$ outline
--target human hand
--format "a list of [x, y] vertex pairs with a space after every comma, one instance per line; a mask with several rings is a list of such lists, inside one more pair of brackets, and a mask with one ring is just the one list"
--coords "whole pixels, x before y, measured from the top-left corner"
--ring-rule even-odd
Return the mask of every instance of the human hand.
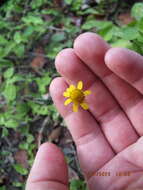
[[[56, 58], [56, 65], [57, 71], [63, 76], [53, 80], [50, 87], [50, 91], [56, 107], [63, 117], [72, 135], [77, 147], [77, 152], [81, 167], [87, 181], [90, 190], [128, 190], [143, 189], [143, 128], [142, 124], [143, 120], [143, 78], [143, 57], [133, 51], [121, 48], [112, 48], [100, 37], [93, 33], [83, 33], [75, 40], [73, 49], [66, 49], [61, 51]], [[26, 190], [68, 190], [68, 180], [67, 167], [62, 154], [60, 150], [54, 145], [46, 143], [39, 150], [34, 164], [27, 182], [27, 186]], [[76, 113], [73, 112], [71, 106], [65, 107], [63, 93], [70, 83], [75, 84], [82, 79], [85, 89], [91, 90], [91, 95], [87, 96], [86, 100], [89, 106], [89, 112], [81, 109]]]

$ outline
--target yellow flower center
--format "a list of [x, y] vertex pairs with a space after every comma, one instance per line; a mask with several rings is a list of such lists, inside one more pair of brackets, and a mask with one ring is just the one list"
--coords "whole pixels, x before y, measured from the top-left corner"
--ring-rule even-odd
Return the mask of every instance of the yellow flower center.
[[74, 101], [79, 103], [83, 102], [84, 98], [84, 94], [81, 90], [77, 89], [74, 89], [70, 94], [70, 98], [72, 99], [73, 103]]

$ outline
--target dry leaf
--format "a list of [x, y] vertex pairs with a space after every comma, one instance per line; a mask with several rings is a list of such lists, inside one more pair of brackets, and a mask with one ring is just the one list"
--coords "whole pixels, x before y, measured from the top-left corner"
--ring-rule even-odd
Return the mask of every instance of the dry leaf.
[[118, 17], [118, 18], [122, 25], [123, 24], [127, 24], [131, 23], [134, 19], [132, 18], [130, 13], [121, 13]]
[[37, 71], [44, 66], [44, 65], [46, 61], [44, 55], [43, 57], [44, 53], [43, 49], [44, 48], [40, 47], [36, 49], [35, 53], [36, 57], [32, 60], [31, 64], [30, 64], [33, 69], [33, 70]]
[[68, 172], [69, 174], [68, 175], [70, 180], [77, 179], [79, 179], [78, 174], [70, 167], [68, 167]]
[[14, 157], [18, 164], [20, 164], [25, 168], [29, 167], [28, 166], [28, 161], [27, 152], [24, 150], [20, 150], [17, 152], [16, 153], [14, 156]]
[[51, 142], [59, 139], [59, 137], [61, 134], [61, 127], [60, 127], [53, 129], [51, 133], [48, 138], [49, 141]]

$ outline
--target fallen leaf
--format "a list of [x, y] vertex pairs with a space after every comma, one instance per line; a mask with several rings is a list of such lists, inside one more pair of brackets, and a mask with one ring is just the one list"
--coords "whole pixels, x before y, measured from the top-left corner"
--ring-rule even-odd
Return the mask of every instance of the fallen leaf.
[[130, 13], [129, 12], [127, 13], [121, 13], [118, 17], [119, 22], [120, 21], [122, 25], [124, 24], [128, 24], [132, 22], [133, 21], [135, 20], [132, 18]]
[[55, 7], [56, 6], [61, 7], [62, 3], [62, 0], [54, 0]]
[[40, 47], [36, 49], [35, 52], [34, 51], [36, 57], [33, 59], [30, 65], [33, 69], [34, 71], [38, 71], [39, 69], [43, 67], [46, 61], [44, 55], [43, 57], [44, 53], [43, 49], [44, 48]]
[[14, 156], [15, 159], [18, 164], [20, 164], [25, 168], [29, 167], [28, 166], [28, 159], [27, 152], [24, 150], [20, 150], [17, 152], [16, 153]]
[[72, 144], [73, 142], [72, 136], [71, 135], [65, 126], [63, 129], [62, 136], [62, 138], [60, 140], [60, 146], [65, 147], [69, 147], [69, 144]]
[[53, 129], [49, 136], [48, 135], [48, 139], [50, 142], [58, 140], [60, 135], [61, 135], [61, 127], [56, 127], [58, 128]]

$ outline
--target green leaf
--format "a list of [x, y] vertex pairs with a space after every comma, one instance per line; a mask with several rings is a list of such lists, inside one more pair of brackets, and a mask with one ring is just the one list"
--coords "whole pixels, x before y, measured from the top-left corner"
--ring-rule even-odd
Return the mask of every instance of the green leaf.
[[4, 36], [0, 35], [0, 44], [3, 45], [7, 44], [8, 43], [8, 39], [7, 41], [6, 38]]
[[11, 27], [11, 26], [10, 22], [5, 22], [5, 20], [2, 20], [2, 18], [0, 18], [1, 20], [0, 21], [0, 28], [7, 29]]
[[23, 117], [27, 114], [29, 110], [29, 106], [25, 103], [18, 103], [16, 107], [16, 110], [18, 114], [19, 112], [21, 116], [22, 114]]
[[83, 3], [83, 0], [75, 0], [77, 1], [73, 0], [71, 8], [72, 10], [76, 11], [80, 10], [81, 7]]
[[141, 34], [140, 34], [137, 39], [139, 42], [143, 43], [143, 35]]
[[104, 38], [104, 40], [108, 41], [112, 40], [113, 34], [114, 36], [114, 30], [115, 32], [114, 28], [115, 30], [115, 26], [110, 26], [110, 25], [100, 30], [98, 33], [100, 35]]
[[48, 58], [54, 59], [55, 57], [58, 53], [60, 51], [63, 49], [64, 45], [63, 43], [60, 43], [56, 44], [52, 45], [54, 44], [50, 44], [48, 48], [47, 49], [47, 54]]
[[15, 187], [22, 187], [23, 185], [23, 183], [18, 182], [14, 182], [11, 184]]
[[13, 84], [7, 84], [4, 90], [3, 94], [9, 103], [9, 101], [11, 101], [15, 100], [16, 96], [16, 86]]
[[28, 170], [21, 165], [19, 164], [14, 164], [13, 166], [16, 171], [20, 174], [23, 175], [27, 175], [28, 174]]
[[143, 53], [143, 42], [137, 41], [139, 40], [134, 40], [132, 44], [132, 50], [133, 50], [137, 52], [142, 55]]
[[45, 106], [40, 106], [38, 110], [35, 110], [35, 114], [36, 113], [40, 115], [47, 115], [49, 112], [48, 107], [44, 105]]
[[115, 36], [118, 36], [122, 38], [123, 39], [128, 40], [132, 40], [136, 39], [139, 35], [137, 28], [133, 27], [126, 26], [121, 28], [115, 33]]
[[65, 34], [63, 33], [57, 33], [53, 35], [51, 39], [52, 41], [59, 42], [63, 41], [65, 38]]
[[80, 11], [79, 12], [78, 14], [82, 15], [89, 14], [96, 14], [94, 15], [98, 14], [99, 16], [100, 12], [96, 10], [94, 9], [96, 8], [88, 8], [88, 9]]
[[47, 0], [32, 0], [31, 5], [33, 9], [39, 8], [40, 7], [46, 3], [48, 4]]
[[24, 17], [23, 16], [22, 21], [29, 25], [29, 24], [40, 25], [38, 24], [42, 24], [45, 22], [41, 19], [42, 18], [36, 15], [35, 16], [31, 15], [28, 15], [27, 17]]
[[18, 45], [22, 40], [22, 36], [20, 32], [16, 32], [14, 35], [14, 40]]
[[13, 66], [13, 64], [10, 60], [6, 59], [5, 59], [0, 56], [0, 68], [7, 66], [9, 67]]
[[0, 190], [6, 190], [6, 186], [2, 186], [1, 185]]
[[0, 58], [6, 57], [15, 47], [15, 45], [17, 44], [13, 43], [13, 41], [9, 42], [9, 43], [5, 48], [1, 48], [0, 46]]
[[27, 38], [28, 37], [32, 35], [35, 30], [35, 27], [30, 25], [31, 26], [28, 26], [25, 30], [23, 34], [23, 36]]
[[57, 16], [61, 13], [56, 9], [45, 9], [41, 11], [42, 14], [51, 15]]
[[81, 180], [77, 180], [73, 179], [70, 183], [70, 190], [75, 190], [79, 189], [82, 190], [87, 190], [85, 182]]
[[58, 121], [59, 119], [59, 114], [56, 109], [56, 107], [52, 104], [53, 105], [48, 105], [48, 109], [54, 121]]
[[12, 67], [10, 68], [5, 71], [3, 76], [5, 77], [3, 78], [11, 78], [13, 76], [14, 72], [14, 68]]
[[27, 143], [31, 143], [35, 140], [34, 139], [33, 135], [29, 134], [28, 133], [27, 139]]
[[112, 47], [120, 47], [127, 48], [131, 49], [132, 47], [132, 43], [131, 42], [126, 40], [121, 39], [119, 40], [114, 41], [116, 42], [111, 43]]
[[0, 125], [4, 125], [5, 121], [5, 119], [4, 114], [0, 114]]
[[141, 20], [139, 19], [143, 18], [143, 3], [135, 3], [131, 10], [131, 15], [137, 20]]
[[7, 128], [4, 127], [2, 130], [2, 137], [4, 137], [8, 136], [9, 132], [8, 132]]
[[141, 18], [138, 22], [138, 27], [141, 32], [143, 32], [143, 18]]
[[13, 50], [18, 57], [22, 57], [23, 56], [25, 51], [25, 47], [24, 44], [20, 44]]
[[33, 114], [44, 115], [45, 115], [49, 114], [49, 110], [47, 105], [40, 105], [33, 102], [30, 102], [28, 103], [32, 110]]
[[29, 146], [30, 145], [26, 142], [27, 143], [21, 143], [19, 144], [19, 148], [24, 150], [28, 150]]
[[45, 76], [44, 76], [41, 78], [37, 78], [36, 81], [37, 82], [40, 93], [43, 94], [46, 92], [46, 86], [50, 84], [51, 80], [51, 76], [50, 78], [49, 73], [46, 73]]
[[13, 128], [14, 129], [18, 127], [19, 123], [13, 119], [9, 119], [8, 121], [5, 121], [4, 125], [8, 128]]
[[4, 156], [9, 156], [11, 154], [10, 151], [4, 150], [2, 152], [1, 150], [1, 155]]
[[71, 4], [73, 0], [64, 0], [65, 3], [69, 5]]
[[9, 79], [11, 80], [7, 80], [7, 84], [11, 84], [16, 82], [19, 81], [24, 81], [25, 80], [24, 77], [23, 77], [20, 75], [15, 75], [11, 78]]
[[107, 21], [102, 21], [92, 20], [88, 20], [82, 25], [82, 29], [84, 30], [88, 30], [94, 28], [95, 28], [99, 30], [103, 29], [107, 27], [112, 27], [113, 24], [111, 22]]

